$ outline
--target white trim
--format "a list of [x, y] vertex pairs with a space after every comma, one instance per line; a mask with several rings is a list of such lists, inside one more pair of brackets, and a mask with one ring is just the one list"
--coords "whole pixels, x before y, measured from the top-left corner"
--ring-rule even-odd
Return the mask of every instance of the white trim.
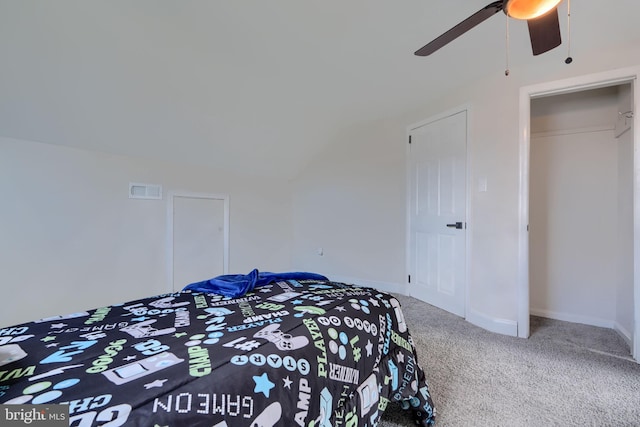
[[174, 292], [174, 285], [173, 281], [174, 277], [173, 262], [173, 224], [174, 202], [174, 197], [180, 197], [202, 199], [220, 200], [224, 201], [223, 257], [223, 274], [228, 274], [229, 270], [229, 215], [230, 211], [229, 204], [229, 194], [216, 194], [176, 191], [169, 191], [167, 198], [167, 220], [166, 249], [166, 274], [167, 286], [170, 292]]
[[[631, 67], [528, 86], [521, 88], [519, 100], [520, 114], [519, 142], [520, 160], [519, 181], [520, 185], [519, 204], [519, 220], [518, 247], [519, 253], [518, 268], [518, 337], [529, 337], [529, 259], [528, 250], [529, 194], [528, 190], [530, 159], [530, 101], [534, 98], [630, 83], [633, 91], [633, 111], [637, 111], [635, 106], [640, 98], [640, 85], [636, 84], [640, 71], [640, 66]], [[634, 114], [633, 120], [634, 136], [633, 142], [634, 150], [634, 175], [633, 180], [634, 204], [634, 314], [631, 349], [634, 359], [640, 362], [640, 135], [638, 114]]]
[[[411, 263], [410, 254], [412, 253], [410, 245], [411, 239], [411, 196], [410, 192], [411, 188], [410, 146], [407, 142], [409, 137], [413, 131], [421, 127], [453, 115], [463, 112], [465, 112], [466, 122], [466, 132], [465, 155], [466, 169], [465, 186], [465, 216], [464, 221], [466, 225], [465, 234], [465, 280], [463, 292], [464, 292], [464, 312], [461, 317], [466, 317], [466, 313], [469, 306], [469, 291], [471, 248], [471, 241], [470, 234], [472, 219], [471, 214], [470, 188], [471, 190], [471, 166], [470, 145], [472, 105], [468, 103], [450, 109], [416, 123], [407, 126], [405, 141], [407, 145], [405, 153], [406, 184], [406, 229], [405, 233], [406, 245], [405, 259], [406, 277], [410, 276], [411, 270]], [[407, 282], [404, 294], [411, 295], [411, 284]]]
[[569, 93], [612, 86], [629, 83], [636, 79], [640, 70], [640, 66], [636, 66], [580, 76], [549, 82], [545, 82], [520, 88], [531, 95], [532, 98], [541, 97], [559, 94], [567, 94]]
[[411, 167], [410, 163], [411, 147], [409, 140], [411, 132], [415, 127], [415, 125], [413, 125], [406, 128], [405, 145], [405, 213], [406, 211], [405, 220], [405, 285], [404, 294], [409, 296], [411, 284], [408, 280], [411, 273], [411, 221]]
[[471, 323], [488, 331], [509, 336], [518, 336], [518, 325], [516, 321], [491, 317], [470, 308], [467, 311], [466, 320]]
[[467, 112], [471, 110], [471, 104], [467, 103], [450, 109], [436, 115], [430, 117], [419, 122], [407, 126], [406, 135], [408, 136], [413, 131], [428, 124], [438, 121], [447, 117], [452, 116], [461, 112], [467, 111]]
[[518, 299], [517, 305], [518, 315], [518, 337], [528, 338], [530, 333], [529, 292], [529, 243], [528, 234], [529, 212], [529, 164], [530, 142], [530, 92], [525, 88], [521, 88], [519, 99], [520, 126], [519, 137], [519, 189], [518, 212], [518, 271], [517, 275], [518, 285], [517, 291]]
[[467, 319], [471, 304], [469, 288], [470, 290], [471, 271], [470, 267], [471, 263], [471, 247], [473, 224], [471, 197], [471, 193], [473, 188], [472, 181], [472, 167], [470, 151], [471, 143], [471, 124], [472, 108], [470, 103], [465, 106], [467, 123], [466, 159], [466, 211], [466, 233], [465, 238], [466, 246], [465, 250], [466, 254], [465, 267], [466, 267], [465, 280], [465, 319]]

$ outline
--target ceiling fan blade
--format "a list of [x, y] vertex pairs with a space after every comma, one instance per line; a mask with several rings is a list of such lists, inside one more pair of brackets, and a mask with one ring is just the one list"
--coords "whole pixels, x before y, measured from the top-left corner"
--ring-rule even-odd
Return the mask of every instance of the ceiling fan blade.
[[527, 21], [528, 25], [533, 55], [538, 55], [546, 52], [560, 45], [561, 43], [561, 37], [558, 13], [557, 8], [554, 8], [546, 14], [538, 18], [529, 20]]
[[503, 1], [501, 0], [500, 1], [496, 1], [486, 6], [482, 9], [461, 22], [432, 41], [415, 52], [415, 55], [420, 56], [427, 56], [444, 46], [495, 14], [501, 10], [503, 6]]

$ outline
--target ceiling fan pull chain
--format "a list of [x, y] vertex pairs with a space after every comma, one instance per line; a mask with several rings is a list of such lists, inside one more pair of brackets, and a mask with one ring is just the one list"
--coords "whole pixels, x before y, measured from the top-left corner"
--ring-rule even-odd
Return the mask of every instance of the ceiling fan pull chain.
[[570, 26], [571, 19], [570, 0], [567, 0], [567, 24], [568, 42], [567, 41], [568, 48], [568, 55], [565, 61], [566, 64], [570, 64], [573, 60], [571, 56], [571, 24]]
[[506, 63], [505, 76], [509, 76], [510, 72], [509, 67], [509, 38], [509, 18], [510, 17], [506, 16], [506, 36], [505, 34], [506, 42]]

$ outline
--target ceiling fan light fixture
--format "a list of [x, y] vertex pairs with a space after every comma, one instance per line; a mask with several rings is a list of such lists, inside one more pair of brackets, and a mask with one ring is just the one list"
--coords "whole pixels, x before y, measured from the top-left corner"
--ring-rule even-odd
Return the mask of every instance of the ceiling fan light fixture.
[[556, 7], [562, 0], [507, 0], [505, 7], [506, 14], [512, 18], [525, 20], [534, 19], [545, 14]]

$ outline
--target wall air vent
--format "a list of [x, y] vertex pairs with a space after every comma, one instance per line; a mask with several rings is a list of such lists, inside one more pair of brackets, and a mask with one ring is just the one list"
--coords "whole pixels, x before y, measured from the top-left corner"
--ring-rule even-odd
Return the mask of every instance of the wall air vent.
[[136, 199], [153, 199], [158, 200], [162, 199], [162, 186], [160, 185], [153, 184], [133, 183], [129, 183], [129, 198]]

